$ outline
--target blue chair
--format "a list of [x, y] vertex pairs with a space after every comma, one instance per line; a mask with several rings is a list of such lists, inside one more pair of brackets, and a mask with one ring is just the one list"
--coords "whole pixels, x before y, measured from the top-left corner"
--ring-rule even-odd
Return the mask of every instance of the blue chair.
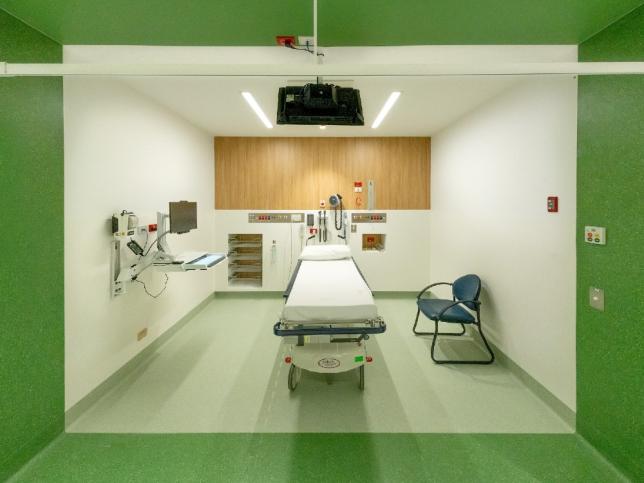
[[[481, 280], [477, 275], [469, 274], [456, 279], [453, 283], [443, 282], [431, 284], [424, 288], [417, 296], [417, 303], [418, 309], [413, 329], [415, 335], [433, 335], [431, 350], [431, 359], [438, 364], [491, 364], [494, 360], [494, 355], [482, 331], [480, 316], [480, 303], [479, 299], [481, 287]], [[436, 340], [439, 335], [462, 336], [466, 331], [465, 324], [476, 325], [480, 335], [490, 355], [489, 359], [481, 360], [436, 360], [435, 351]], [[423, 294], [431, 288], [439, 285], [450, 285], [452, 289], [452, 300], [440, 299], [422, 298]], [[428, 318], [434, 321], [435, 328], [434, 332], [420, 332], [416, 330], [421, 311]], [[438, 322], [461, 324], [461, 332], [456, 333], [448, 332], [438, 332]], [[471, 311], [475, 311], [475, 315]]]

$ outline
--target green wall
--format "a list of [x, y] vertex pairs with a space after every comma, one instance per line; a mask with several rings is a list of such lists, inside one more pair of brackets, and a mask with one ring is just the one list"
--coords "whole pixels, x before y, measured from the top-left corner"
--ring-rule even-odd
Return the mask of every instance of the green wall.
[[[583, 77], [579, 81], [578, 198], [578, 253], [577, 394], [578, 402], [577, 431], [625, 473], [635, 480], [644, 477], [644, 396], [642, 375], [644, 356], [644, 136], [644, 75]], [[580, 46], [580, 61], [644, 61], [644, 6], [587, 41]], [[607, 227], [607, 245], [594, 247], [581, 241], [584, 225], [598, 225]], [[588, 304], [588, 290], [591, 285], [605, 290], [605, 312], [592, 310]]]
[[[0, 78], [0, 204], [2, 224], [0, 239], [3, 255], [0, 271], [0, 328], [0, 482], [33, 456], [64, 429], [64, 338], [63, 261], [63, 129], [62, 78]], [[62, 47], [0, 10], [0, 60], [12, 62], [61, 62]]]
[[[319, 0], [318, 5], [318, 32], [321, 46], [373, 45], [482, 44], [577, 44], [639, 6], [643, 0], [456, 0]], [[0, 7], [64, 44], [171, 45], [223, 45], [238, 46], [275, 45], [275, 35], [313, 35], [313, 2], [309, 0], [137, 0], [0, 0]], [[294, 52], [294, 58], [308, 55]]]

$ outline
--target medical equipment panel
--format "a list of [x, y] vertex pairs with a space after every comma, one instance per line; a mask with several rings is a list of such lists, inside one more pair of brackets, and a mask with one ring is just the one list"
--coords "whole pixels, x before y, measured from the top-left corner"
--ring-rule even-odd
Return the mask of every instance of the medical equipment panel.
[[263, 271], [263, 234], [240, 234], [228, 234], [228, 280], [229, 286], [237, 286], [242, 285], [256, 287], [262, 287]]
[[299, 223], [303, 222], [304, 218], [304, 213], [248, 213], [248, 223]]
[[351, 219], [352, 223], [387, 223], [387, 213], [352, 213]]

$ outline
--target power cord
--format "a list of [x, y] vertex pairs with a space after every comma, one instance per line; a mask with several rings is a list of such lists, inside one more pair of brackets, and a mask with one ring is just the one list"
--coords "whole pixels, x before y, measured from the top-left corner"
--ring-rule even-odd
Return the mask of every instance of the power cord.
[[[285, 46], [291, 49], [296, 50], [305, 51], [309, 53], [314, 54], [314, 51], [309, 48], [309, 44], [307, 43], [305, 47], [296, 47], [291, 43], [289, 42], [285, 44]], [[324, 53], [319, 52], [318, 51], [317, 56], [324, 56]]]
[[165, 277], [164, 285], [160, 292], [159, 292], [155, 295], [151, 294], [148, 290], [146, 284], [138, 279], [139, 278], [134, 278], [133, 281], [139, 283], [143, 286], [145, 293], [149, 296], [156, 299], [157, 298], [166, 290], [169, 278], [167, 274], [168, 273], [164, 273]]
[[343, 204], [341, 198], [339, 204], [340, 218], [340, 222], [338, 226], [338, 207], [334, 208], [334, 223], [336, 230], [340, 231], [343, 227]]

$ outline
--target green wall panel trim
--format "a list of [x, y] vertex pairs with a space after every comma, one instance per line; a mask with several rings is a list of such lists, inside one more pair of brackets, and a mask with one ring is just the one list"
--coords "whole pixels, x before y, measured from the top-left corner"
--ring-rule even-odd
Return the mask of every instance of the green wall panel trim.
[[[382, 45], [471, 44], [577, 44], [599, 31], [642, 4], [641, 0], [458, 0], [410, 0], [394, 2], [390, 0], [319, 0], [319, 41], [324, 46]], [[282, 0], [278, 1], [254, 0], [192, 0], [188, 2], [176, 0], [82, 0], [0, 0], [0, 7], [64, 44], [173, 45], [274, 45], [275, 34], [312, 35], [312, 0]]]
[[[644, 233], [644, 76], [613, 76], [581, 77], [579, 81], [578, 147], [577, 306], [577, 431], [633, 480], [644, 480], [644, 390], [642, 384], [642, 362], [644, 358], [644, 345], [642, 341], [642, 322], [644, 318], [644, 261], [642, 245]], [[580, 61], [644, 60], [644, 8], [641, 8], [580, 46]], [[608, 243], [604, 246], [592, 246], [581, 241], [584, 225], [606, 226]], [[588, 290], [591, 285], [605, 290], [605, 312], [592, 310], [588, 304]]]
[[589, 39], [579, 46], [579, 61], [599, 61], [617, 62], [644, 61], [644, 5], [613, 24], [597, 35]]
[[61, 45], [44, 36], [7, 13], [0, 9], [0, 61], [7, 62], [38, 63], [57, 63], [62, 61], [62, 50]]
[[[0, 83], [0, 204], [2, 211], [2, 227], [0, 241], [4, 254], [0, 277], [0, 322], [2, 329], [0, 342], [0, 480], [23, 464], [63, 430], [64, 392], [63, 195], [63, 129], [62, 78], [1, 78]], [[63, 49], [47, 38], [28, 28], [4, 12], [0, 12], [0, 51], [5, 60], [34, 62], [60, 62]]]
[[624, 481], [621, 475], [576, 435], [520, 434], [332, 434], [274, 434], [226, 434], [64, 434], [21, 471], [15, 478], [15, 482], [67, 482], [71, 481], [94, 482], [126, 481], [131, 482], [261, 481], [326, 482], [336, 481], [375, 482], [381, 481], [494, 482], [533, 482], [537, 481], [608, 482]]

